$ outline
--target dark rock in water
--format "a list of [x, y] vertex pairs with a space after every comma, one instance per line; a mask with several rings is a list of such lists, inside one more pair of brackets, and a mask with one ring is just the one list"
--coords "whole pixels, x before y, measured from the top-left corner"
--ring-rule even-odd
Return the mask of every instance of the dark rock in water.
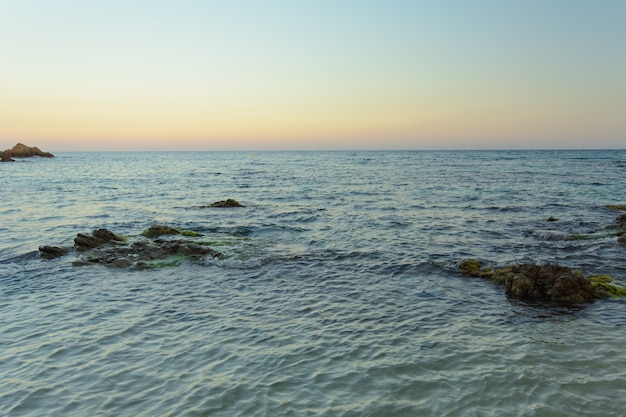
[[549, 222], [554, 222], [558, 221], [558, 218], [551, 216], [546, 220]]
[[74, 245], [77, 251], [86, 251], [100, 246], [108, 243], [112, 241], [122, 241], [123, 239], [111, 232], [106, 229], [98, 229], [92, 233], [92, 235], [77, 234], [77, 236], [74, 240]]
[[460, 272], [466, 276], [477, 277], [485, 277], [486, 273], [491, 273], [491, 270], [487, 270], [483, 271], [481, 268], [481, 262], [475, 259], [468, 259], [460, 262], [458, 267]]
[[205, 256], [218, 257], [222, 257], [220, 253], [207, 246], [179, 240], [157, 240], [151, 241], [138, 241], [128, 245], [109, 246], [97, 248], [90, 252], [87, 258], [74, 263], [75, 266], [79, 266], [98, 263], [110, 267], [115, 267], [122, 268], [132, 266], [140, 268], [150, 268], [164, 266], [176, 265], [185, 259], [198, 259]]
[[176, 235], [180, 234], [180, 231], [174, 228], [168, 226], [158, 225], [153, 225], [148, 229], [142, 232], [142, 235], [149, 238], [154, 238], [165, 235]]
[[[600, 231], [594, 231], [586, 233], [569, 235], [565, 240], [590, 240], [603, 239], [611, 237], [618, 237], [618, 243], [626, 243], [626, 222], [626, 214], [619, 215], [612, 224], [604, 228]], [[610, 208], [618, 206], [606, 206]]]
[[[123, 268], [127, 267], [150, 268], [177, 265], [185, 259], [199, 259], [206, 256], [221, 258], [222, 254], [216, 251], [205, 244], [187, 239], [176, 240], [152, 238], [148, 239], [140, 237], [129, 244], [122, 238], [106, 229], [97, 229], [90, 235], [79, 233], [74, 240], [76, 251], [82, 252], [81, 257], [72, 263], [76, 266], [81, 266], [93, 264], [100, 264], [110, 267]], [[43, 246], [39, 248], [41, 257], [52, 259], [67, 254], [69, 249], [52, 246]], [[166, 226], [153, 226], [143, 234], [156, 237], [165, 235], [180, 234], [179, 230]], [[190, 237], [202, 236], [195, 232]]]
[[0, 152], [0, 162], [15, 162], [15, 160], [11, 158], [9, 154], [6, 152]]
[[42, 152], [39, 148], [35, 147], [30, 147], [25, 145], [21, 143], [17, 143], [12, 149], [5, 150], [2, 154], [2, 161], [6, 162], [11, 160], [11, 158], [24, 158], [36, 156], [49, 158], [54, 156], [50, 153], [46, 152]]
[[519, 264], [496, 269], [482, 268], [479, 260], [464, 260], [459, 265], [459, 271], [463, 274], [469, 276], [489, 279], [496, 284], [503, 285], [508, 296], [528, 301], [565, 305], [589, 303], [595, 299], [620, 295], [625, 292], [623, 288], [610, 283], [611, 279], [601, 279], [587, 278], [581, 273], [564, 266], [555, 265]]
[[500, 274], [499, 279], [504, 281], [505, 289], [507, 295], [524, 300], [552, 302], [559, 304], [579, 304], [592, 302], [596, 297], [594, 289], [589, 280], [585, 279], [580, 273], [576, 273], [569, 268], [557, 265], [522, 264], [513, 266], [508, 270]]
[[242, 207], [246, 207], [234, 199], [228, 199], [226, 200], [217, 201], [208, 206], [202, 206], [199, 208], [227, 208]]
[[106, 229], [103, 228], [95, 230], [92, 234], [95, 237], [106, 240], [107, 241], [123, 241], [123, 239], [117, 235]]
[[51, 259], [63, 256], [69, 253], [69, 249], [55, 246], [40, 246], [39, 249], [41, 258]]
[[79, 233], [74, 240], [74, 245], [77, 251], [85, 251], [103, 245], [109, 241], [90, 235], [86, 235]]

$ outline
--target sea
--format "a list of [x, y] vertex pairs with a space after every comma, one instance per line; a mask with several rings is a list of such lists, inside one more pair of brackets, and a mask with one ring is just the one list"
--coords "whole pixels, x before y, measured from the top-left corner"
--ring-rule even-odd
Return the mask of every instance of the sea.
[[[490, 268], [525, 262], [561, 264], [589, 274], [607, 274], [626, 285], [626, 248], [609, 228], [623, 212], [607, 207], [626, 203], [626, 150], [503, 151], [94, 152], [60, 152], [50, 159], [30, 158], [0, 165], [0, 416], [273, 416], [499, 416], [626, 416], [626, 299], [602, 299], [588, 305], [561, 307], [529, 303], [508, 298], [503, 289], [490, 281], [459, 275], [458, 263], [465, 259], [477, 259]], [[77, 234], [104, 228], [133, 240], [155, 223], [197, 232], [223, 254], [221, 258], [207, 257], [154, 268], [113, 268], [100, 264], [74, 266], [83, 254], [74, 252], [52, 260], [39, 257], [39, 245], [71, 247]], [[231, 198], [246, 206], [237, 208], [209, 208], [210, 203]]]

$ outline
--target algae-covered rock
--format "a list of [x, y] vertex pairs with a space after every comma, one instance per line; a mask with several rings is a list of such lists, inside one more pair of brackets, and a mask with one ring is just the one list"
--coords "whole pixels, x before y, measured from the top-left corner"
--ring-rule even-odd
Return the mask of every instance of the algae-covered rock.
[[160, 236], [167, 235], [176, 235], [180, 234], [180, 231], [174, 228], [168, 226], [160, 225], [154, 225], [149, 228], [143, 231], [142, 235], [149, 238], [156, 238]]
[[[618, 216], [612, 224], [605, 227], [604, 229], [592, 232], [586, 233], [573, 234], [564, 239], [567, 240], [595, 240], [616, 237], [618, 238], [618, 242], [622, 243], [626, 243], [626, 239], [621, 238], [626, 235], [626, 214], [623, 214]], [[608, 206], [606, 207], [620, 210], [625, 206], [619, 205]]]
[[[76, 251], [81, 252], [81, 256], [72, 263], [76, 266], [99, 264], [109, 267], [120, 268], [134, 267], [141, 268], [152, 268], [177, 265], [186, 259], [196, 260], [208, 256], [215, 258], [221, 258], [222, 254], [203, 243], [192, 240], [193, 237], [203, 236], [197, 232], [187, 231], [187, 239], [160, 239], [159, 236], [180, 234], [179, 230], [168, 226], [152, 226], [141, 235], [150, 239], [141, 238], [128, 240], [106, 229], [99, 229], [88, 235], [79, 233], [74, 240], [74, 247]], [[50, 259], [62, 256], [69, 253], [69, 249], [52, 246], [41, 246], [39, 249], [41, 257]]]
[[202, 234], [192, 230], [183, 230], [181, 233], [182, 236], [189, 237], [201, 237], [204, 235]]
[[[464, 275], [488, 279], [496, 284], [504, 286], [506, 294], [511, 297], [534, 302], [543, 302], [562, 305], [589, 303], [598, 298], [604, 298], [605, 293], [614, 294], [621, 293], [615, 288], [619, 288], [609, 282], [599, 280], [595, 283], [589, 278], [567, 267], [552, 264], [540, 265], [530, 263], [513, 265], [495, 269], [483, 268], [478, 260], [464, 260], [459, 265], [459, 271]], [[610, 291], [606, 289], [604, 285], [611, 285]]]
[[616, 205], [607, 205], [606, 207], [613, 210], [620, 211], [626, 211], [626, 204], [618, 204]]
[[525, 300], [553, 302], [559, 304], [578, 304], [591, 302], [596, 298], [594, 290], [589, 280], [567, 267], [556, 265], [521, 264], [513, 266], [504, 279], [506, 295]]
[[479, 260], [473, 259], [468, 259], [460, 262], [458, 267], [460, 272], [466, 276], [477, 277], [481, 277], [481, 264]]
[[599, 298], [618, 297], [626, 297], [626, 287], [620, 286], [615, 284], [613, 278], [607, 275], [601, 274], [593, 275], [589, 278], [591, 285], [595, 288], [596, 294]]
[[95, 249], [74, 265], [79, 266], [91, 264], [101, 264], [110, 267], [125, 267], [134, 266], [138, 268], [153, 268], [167, 266], [174, 266], [179, 264], [186, 259], [196, 260], [206, 256], [217, 258], [221, 257], [221, 253], [209, 247], [182, 240], [165, 240], [157, 239], [152, 241], [136, 241], [129, 245], [113, 246], [109, 246]]

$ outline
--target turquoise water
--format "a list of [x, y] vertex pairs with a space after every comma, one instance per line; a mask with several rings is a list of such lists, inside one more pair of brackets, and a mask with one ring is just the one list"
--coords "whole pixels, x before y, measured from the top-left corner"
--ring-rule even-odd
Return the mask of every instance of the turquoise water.
[[[626, 248], [612, 236], [589, 240], [567, 240], [567, 236], [600, 232], [621, 214], [604, 206], [626, 203], [626, 151], [469, 151], [455, 152], [60, 153], [54, 159], [30, 159], [1, 165], [0, 259], [0, 415], [19, 416], [618, 416], [626, 414], [626, 302], [606, 299], [583, 308], [548, 308], [510, 300], [490, 282], [459, 277], [455, 265], [464, 258], [478, 258], [494, 266], [515, 262], [555, 262], [591, 273], [607, 273], [626, 284]], [[225, 255], [222, 259], [206, 259], [158, 269], [111, 269], [100, 265], [73, 267], [74, 254], [54, 260], [39, 259], [38, 245], [72, 246], [74, 236], [103, 227], [131, 237], [155, 223], [200, 231]], [[235, 198], [247, 207], [235, 209], [208, 209], [199, 207], [226, 198]]]

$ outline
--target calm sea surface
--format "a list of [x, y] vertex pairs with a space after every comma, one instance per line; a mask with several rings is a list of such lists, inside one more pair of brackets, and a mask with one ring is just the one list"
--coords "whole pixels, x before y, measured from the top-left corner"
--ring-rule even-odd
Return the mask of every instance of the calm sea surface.
[[[52, 159], [28, 159], [0, 166], [0, 416], [621, 416], [626, 415], [626, 301], [604, 299], [585, 308], [557, 309], [516, 303], [490, 282], [459, 276], [455, 267], [463, 258], [478, 258], [493, 266], [522, 261], [555, 262], [591, 273], [608, 273], [626, 285], [626, 248], [613, 237], [568, 241], [567, 236], [600, 232], [621, 214], [604, 206], [626, 203], [626, 151], [471, 151], [462, 152], [329, 152], [61, 153]], [[40, 259], [36, 248], [41, 245], [72, 246], [75, 235], [103, 227], [132, 238], [154, 223], [202, 232], [225, 256], [156, 269], [112, 269], [99, 265], [74, 267], [75, 254], [52, 260]], [[226, 198], [238, 199], [246, 208], [212, 209], [199, 207]]]

